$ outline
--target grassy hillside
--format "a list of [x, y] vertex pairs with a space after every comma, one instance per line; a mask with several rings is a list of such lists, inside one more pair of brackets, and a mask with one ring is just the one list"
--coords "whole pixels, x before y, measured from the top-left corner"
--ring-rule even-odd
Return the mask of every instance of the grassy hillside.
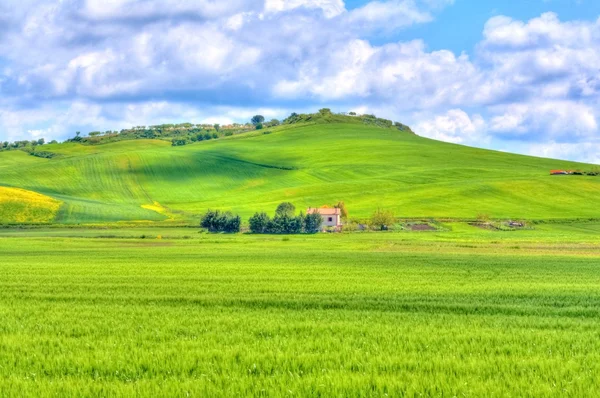
[[37, 158], [20, 151], [0, 152], [0, 185], [20, 188], [45, 195], [63, 203], [53, 220], [63, 223], [130, 221], [191, 221], [208, 208], [231, 209], [246, 217], [259, 210], [271, 211], [282, 200], [294, 202], [299, 208], [329, 204], [342, 200], [347, 204], [351, 217], [368, 217], [376, 207], [390, 208], [397, 216], [470, 218], [484, 212], [493, 217], [534, 219], [598, 217], [598, 199], [600, 192], [600, 178], [583, 176], [549, 176], [549, 170], [558, 168], [589, 169], [594, 166], [489, 151], [434, 141], [394, 129], [356, 123], [343, 122], [294, 124], [270, 129], [269, 134], [258, 132], [173, 148], [168, 142], [156, 140], [137, 140], [90, 146], [75, 143], [44, 145], [44, 150], [60, 155], [50, 159]]

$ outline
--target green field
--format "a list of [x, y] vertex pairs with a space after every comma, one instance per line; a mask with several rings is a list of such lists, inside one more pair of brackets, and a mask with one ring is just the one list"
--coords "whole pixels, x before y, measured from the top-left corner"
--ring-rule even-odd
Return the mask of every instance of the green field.
[[[173, 148], [169, 142], [157, 140], [133, 140], [93, 146], [74, 143], [44, 145], [44, 150], [59, 155], [51, 159], [38, 158], [21, 151], [0, 152], [0, 186], [21, 188], [47, 197], [62, 204], [51, 222], [67, 224], [82, 223], [112, 223], [122, 221], [163, 221], [169, 223], [196, 223], [200, 215], [209, 208], [232, 210], [246, 218], [258, 210], [272, 212], [281, 201], [291, 201], [300, 209], [345, 201], [351, 217], [366, 218], [379, 207], [391, 210], [399, 217], [470, 218], [483, 213], [495, 218], [553, 219], [597, 218], [600, 178], [584, 176], [549, 176], [549, 169], [592, 169], [596, 166], [477, 149], [430, 140], [391, 128], [383, 128], [355, 123], [318, 123], [280, 126], [264, 134], [260, 131]], [[11, 209], [0, 204], [0, 223], [21, 223]]]
[[600, 223], [541, 225], [534, 230], [507, 232], [488, 231], [462, 224], [448, 224], [449, 232], [328, 234], [293, 236], [209, 235], [190, 228], [82, 229], [70, 228], [0, 229], [0, 396], [11, 396], [353, 396], [598, 396], [600, 364]]

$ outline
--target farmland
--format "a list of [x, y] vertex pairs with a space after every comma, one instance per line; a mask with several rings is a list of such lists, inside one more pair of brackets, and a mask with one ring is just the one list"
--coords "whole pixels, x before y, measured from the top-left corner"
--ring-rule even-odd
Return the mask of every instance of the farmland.
[[210, 235], [191, 228], [80, 229], [72, 228], [0, 229], [0, 348], [0, 389], [4, 395], [55, 395], [234, 396], [238, 395], [293, 396], [391, 396], [423, 394], [437, 396], [597, 396], [597, 376], [600, 369], [600, 225], [592, 223], [541, 225], [534, 230], [507, 232], [487, 231], [461, 224], [448, 224], [448, 232], [327, 234], [295, 236]]

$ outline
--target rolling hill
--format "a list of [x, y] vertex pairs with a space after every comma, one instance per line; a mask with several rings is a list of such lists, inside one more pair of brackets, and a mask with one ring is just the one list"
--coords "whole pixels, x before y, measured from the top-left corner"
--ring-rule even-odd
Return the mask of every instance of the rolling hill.
[[352, 217], [366, 218], [378, 207], [392, 209], [398, 217], [472, 218], [481, 212], [499, 218], [554, 219], [599, 217], [600, 177], [576, 176], [549, 176], [549, 169], [592, 169], [597, 166], [496, 152], [435, 141], [395, 129], [357, 123], [348, 118], [327, 123], [319, 122], [292, 124], [269, 129], [267, 134], [259, 131], [177, 147], [166, 141], [148, 139], [124, 141], [98, 145], [71, 143], [44, 145], [44, 150], [57, 155], [50, 159], [38, 158], [21, 151], [0, 152], [0, 222], [101, 223], [123, 221], [164, 221], [195, 222], [200, 214], [209, 208], [229, 209], [239, 213], [245, 218], [257, 211], [272, 212], [280, 201], [292, 201], [299, 209], [344, 201]]

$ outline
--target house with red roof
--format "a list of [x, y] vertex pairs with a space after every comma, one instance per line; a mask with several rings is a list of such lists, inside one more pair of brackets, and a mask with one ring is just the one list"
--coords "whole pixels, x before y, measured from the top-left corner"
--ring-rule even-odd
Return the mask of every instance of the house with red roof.
[[337, 208], [307, 208], [307, 214], [319, 214], [323, 217], [323, 222], [322, 227], [339, 227], [342, 225], [341, 216], [341, 209]]

